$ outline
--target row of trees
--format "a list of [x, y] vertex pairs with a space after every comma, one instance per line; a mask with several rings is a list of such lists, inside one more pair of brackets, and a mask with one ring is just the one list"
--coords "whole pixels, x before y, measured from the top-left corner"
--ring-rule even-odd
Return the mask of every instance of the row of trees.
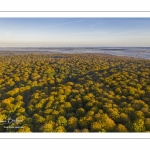
[[0, 131], [3, 132], [141, 132], [150, 131], [150, 60], [146, 60], [124, 57], [120, 57], [101, 54], [36, 54], [32, 54], [0, 56], [0, 120], [3, 121], [8, 119], [8, 117], [15, 118], [22, 121], [9, 124], [6, 125], [2, 123], [0, 125]]

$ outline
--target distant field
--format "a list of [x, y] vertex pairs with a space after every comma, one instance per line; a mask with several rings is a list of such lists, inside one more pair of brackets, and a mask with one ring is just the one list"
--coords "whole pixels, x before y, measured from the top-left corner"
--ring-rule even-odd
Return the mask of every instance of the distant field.
[[87, 53], [81, 54], [50, 53], [42, 51], [23, 51], [19, 52], [13, 51], [0, 51], [0, 132], [150, 132], [150, 60], [123, 56], [113, 56], [109, 54]]

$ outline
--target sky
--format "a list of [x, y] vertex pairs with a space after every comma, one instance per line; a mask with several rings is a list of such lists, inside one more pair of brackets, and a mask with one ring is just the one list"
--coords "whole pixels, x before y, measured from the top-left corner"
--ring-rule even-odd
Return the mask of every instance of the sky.
[[150, 47], [150, 18], [0, 18], [0, 47]]

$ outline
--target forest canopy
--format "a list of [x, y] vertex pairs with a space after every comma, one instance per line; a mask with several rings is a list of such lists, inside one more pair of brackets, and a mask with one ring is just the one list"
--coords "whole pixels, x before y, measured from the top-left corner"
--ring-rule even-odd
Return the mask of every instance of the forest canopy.
[[[150, 60], [139, 59], [135, 58], [114, 56], [102, 54], [41, 54], [37, 53], [19, 54], [17, 52], [5, 55], [0, 55], [0, 132], [149, 132], [150, 130]], [[10, 124], [5, 124], [4, 121], [10, 118], [21, 120], [20, 122], [14, 122]], [[12, 128], [16, 126], [19, 128]]]

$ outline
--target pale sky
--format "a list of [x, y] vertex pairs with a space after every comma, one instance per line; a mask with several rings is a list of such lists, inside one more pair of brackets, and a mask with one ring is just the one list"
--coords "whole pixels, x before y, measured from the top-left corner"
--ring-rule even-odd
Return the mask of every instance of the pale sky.
[[150, 18], [0, 18], [0, 47], [83, 47], [104, 47], [115, 46], [122, 47], [126, 46], [133, 47], [150, 47]]

